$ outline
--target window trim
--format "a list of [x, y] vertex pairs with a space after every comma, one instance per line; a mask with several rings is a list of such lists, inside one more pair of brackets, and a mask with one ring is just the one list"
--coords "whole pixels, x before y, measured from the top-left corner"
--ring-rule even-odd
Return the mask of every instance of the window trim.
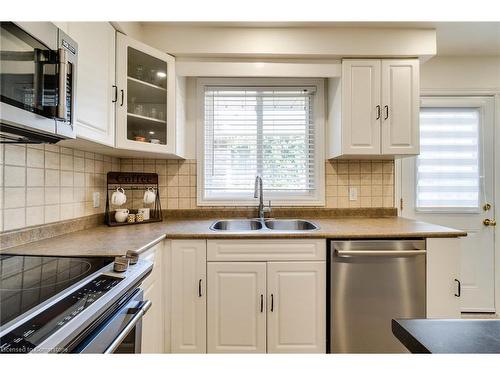
[[[197, 114], [196, 118], [197, 140], [197, 206], [253, 206], [257, 205], [257, 200], [252, 198], [248, 199], [230, 198], [221, 199], [205, 198], [204, 163], [205, 132], [204, 121], [204, 94], [205, 86], [279, 86], [316, 86], [316, 93], [314, 97], [314, 105], [315, 143], [315, 159], [314, 168], [316, 189], [314, 195], [299, 197], [274, 199], [264, 192], [264, 201], [271, 200], [274, 206], [325, 206], [325, 138], [324, 134], [325, 128], [325, 104], [324, 79], [310, 78], [197, 78], [196, 83], [196, 102]], [[264, 180], [264, 189], [266, 185]]]

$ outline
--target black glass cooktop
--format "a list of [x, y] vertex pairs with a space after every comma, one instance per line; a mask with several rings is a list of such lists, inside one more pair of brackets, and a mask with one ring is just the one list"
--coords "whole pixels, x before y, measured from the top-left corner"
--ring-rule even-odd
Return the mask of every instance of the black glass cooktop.
[[109, 264], [113, 262], [113, 258], [103, 257], [63, 257], [41, 256], [29, 256], [0, 254], [0, 327], [10, 321], [74, 284]]

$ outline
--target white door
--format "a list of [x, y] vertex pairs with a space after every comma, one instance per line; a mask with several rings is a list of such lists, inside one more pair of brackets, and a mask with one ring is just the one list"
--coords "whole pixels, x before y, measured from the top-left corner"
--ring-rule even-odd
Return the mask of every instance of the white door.
[[[494, 105], [493, 98], [483, 97], [424, 97], [421, 102], [420, 121], [420, 155], [415, 158], [404, 159], [401, 164], [401, 194], [403, 201], [402, 216], [412, 218], [467, 231], [467, 237], [461, 239], [460, 253], [461, 311], [466, 312], [494, 312], [494, 227], [483, 224], [484, 219], [494, 220], [494, 183], [493, 179], [494, 163]], [[492, 206], [488, 211], [483, 207], [487, 204]]]
[[380, 154], [380, 134], [381, 102], [380, 98], [381, 94], [381, 60], [342, 60], [342, 150], [343, 154]]
[[420, 99], [419, 78], [419, 63], [418, 59], [406, 59], [402, 60], [382, 60], [382, 121], [381, 132], [382, 154], [407, 155], [417, 155], [419, 148], [419, 103]]
[[171, 349], [173, 353], [206, 353], [206, 240], [173, 240], [172, 245], [172, 302]]
[[107, 22], [67, 22], [68, 33], [78, 44], [77, 90], [76, 123], [77, 137], [115, 147], [115, 108], [114, 103], [117, 93], [115, 83], [115, 43], [116, 33], [114, 28]]
[[266, 353], [266, 262], [231, 262], [223, 263], [209, 262], [207, 266], [208, 281], [207, 322], [207, 353]]
[[269, 353], [326, 353], [326, 309], [325, 305], [326, 297], [326, 262], [270, 262], [267, 266], [267, 284], [268, 288], [267, 341]]

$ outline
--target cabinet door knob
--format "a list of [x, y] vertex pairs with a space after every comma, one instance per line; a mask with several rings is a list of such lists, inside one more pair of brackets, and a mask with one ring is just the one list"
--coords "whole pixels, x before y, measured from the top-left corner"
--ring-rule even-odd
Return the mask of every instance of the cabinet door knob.
[[264, 312], [263, 307], [264, 309], [263, 303], [263, 299], [264, 297], [262, 293], [260, 296], [260, 311], [261, 313]]
[[273, 312], [274, 310], [274, 296], [275, 295], [271, 294], [271, 306], [270, 311]]
[[199, 279], [198, 288], [198, 296], [201, 297], [202, 297], [202, 279]]
[[120, 106], [123, 106], [124, 102], [124, 90], [122, 90], [124, 89], [120, 90], [121, 94], [121, 101]]
[[384, 120], [387, 120], [389, 116], [389, 109], [388, 105], [385, 105], [384, 107], [385, 111], [385, 115]]
[[381, 106], [379, 105], [376, 106], [377, 112], [377, 116], [376, 118], [377, 120], [380, 119], [381, 115]]

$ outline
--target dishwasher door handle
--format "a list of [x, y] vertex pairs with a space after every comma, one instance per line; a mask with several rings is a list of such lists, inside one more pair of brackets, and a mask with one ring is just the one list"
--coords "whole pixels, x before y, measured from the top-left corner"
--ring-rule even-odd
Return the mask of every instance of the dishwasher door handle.
[[426, 254], [426, 250], [356, 250], [335, 250], [335, 254], [339, 257], [353, 257], [360, 256], [383, 257], [406, 257], [422, 255]]

